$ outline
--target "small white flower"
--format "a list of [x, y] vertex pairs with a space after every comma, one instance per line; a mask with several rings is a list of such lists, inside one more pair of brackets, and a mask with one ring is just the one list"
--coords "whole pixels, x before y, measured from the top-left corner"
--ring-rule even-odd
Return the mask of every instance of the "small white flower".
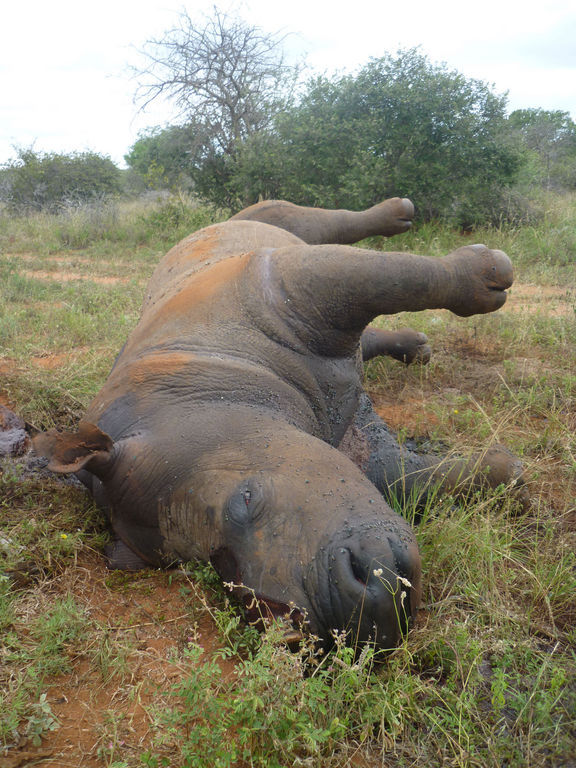
[[379, 569], [374, 569], [373, 572], [374, 576], [379, 577], [381, 577], [383, 573], [383, 569], [381, 568], [377, 568]]
[[411, 582], [407, 579], [403, 577], [399, 576], [397, 576], [398, 580], [406, 587], [409, 588], [413, 587], [412, 586]]

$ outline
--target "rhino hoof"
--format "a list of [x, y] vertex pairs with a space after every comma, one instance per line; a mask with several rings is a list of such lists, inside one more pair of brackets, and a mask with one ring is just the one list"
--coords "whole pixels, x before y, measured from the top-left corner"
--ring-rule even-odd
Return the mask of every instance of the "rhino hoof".
[[524, 468], [520, 459], [504, 446], [497, 444], [488, 449], [482, 459], [481, 464], [485, 471], [489, 485], [493, 488], [503, 485], [509, 488], [511, 492], [511, 498], [515, 501], [522, 512], [527, 512], [531, 504], [530, 496], [524, 475]]

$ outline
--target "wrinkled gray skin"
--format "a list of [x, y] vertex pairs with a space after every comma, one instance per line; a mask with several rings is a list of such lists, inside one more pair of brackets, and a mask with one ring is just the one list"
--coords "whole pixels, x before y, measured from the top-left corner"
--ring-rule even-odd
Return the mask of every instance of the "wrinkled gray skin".
[[[196, 232], [173, 248], [158, 266], [148, 286], [141, 319], [124, 346], [105, 385], [91, 405], [77, 433], [48, 432], [35, 440], [36, 450], [50, 457], [54, 471], [78, 472], [108, 513], [113, 529], [131, 553], [154, 567], [196, 558], [212, 562], [224, 580], [240, 584], [238, 594], [255, 594], [264, 613], [289, 616], [329, 643], [333, 630], [347, 632], [351, 644], [372, 638], [380, 649], [394, 647], [414, 616], [420, 599], [420, 558], [412, 529], [389, 506], [363, 471], [338, 448], [359, 411], [363, 391], [357, 353], [363, 330], [376, 315], [443, 307], [461, 316], [494, 311], [503, 305], [513, 274], [507, 255], [480, 245], [462, 248], [441, 259], [398, 253], [384, 253], [340, 245], [309, 245], [285, 229], [240, 217]], [[382, 204], [381, 231], [406, 230], [413, 210], [409, 201], [395, 199]], [[315, 231], [315, 210], [296, 209], [295, 224], [304, 217], [308, 239], [317, 242], [326, 236], [324, 212]], [[342, 242], [361, 236], [355, 223], [351, 228], [329, 212], [331, 240]], [[390, 472], [401, 473], [400, 462], [392, 454]], [[369, 449], [378, 454], [378, 438]]]
[[388, 237], [405, 232], [410, 228], [414, 214], [414, 207], [409, 199], [391, 198], [364, 211], [331, 210], [302, 207], [286, 201], [272, 200], [262, 201], [243, 210], [231, 218], [231, 221], [247, 220], [263, 222], [290, 232], [309, 244], [352, 244], [368, 237], [380, 235]]

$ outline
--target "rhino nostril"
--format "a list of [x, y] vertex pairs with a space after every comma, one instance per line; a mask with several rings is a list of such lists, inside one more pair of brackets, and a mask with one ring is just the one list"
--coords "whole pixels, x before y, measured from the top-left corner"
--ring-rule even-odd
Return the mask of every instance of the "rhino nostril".
[[357, 581], [358, 581], [365, 586], [367, 585], [369, 574], [369, 570], [366, 565], [359, 560], [354, 554], [353, 552], [349, 551], [350, 560], [350, 564], [352, 572]]

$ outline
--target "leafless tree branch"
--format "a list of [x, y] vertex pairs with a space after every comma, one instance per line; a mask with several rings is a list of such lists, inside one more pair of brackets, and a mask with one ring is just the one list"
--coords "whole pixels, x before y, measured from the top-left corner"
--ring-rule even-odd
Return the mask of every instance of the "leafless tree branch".
[[282, 48], [287, 35], [270, 34], [214, 7], [212, 16], [204, 18], [204, 25], [197, 24], [184, 9], [181, 13], [178, 24], [158, 39], [149, 40], [141, 52], [147, 61], [143, 68], [134, 70], [139, 83], [134, 100], [143, 110], [160, 96], [172, 100], [177, 110], [176, 119], [197, 125], [219, 151], [232, 155], [236, 143], [271, 124], [275, 115], [289, 104], [302, 67], [287, 62]]

